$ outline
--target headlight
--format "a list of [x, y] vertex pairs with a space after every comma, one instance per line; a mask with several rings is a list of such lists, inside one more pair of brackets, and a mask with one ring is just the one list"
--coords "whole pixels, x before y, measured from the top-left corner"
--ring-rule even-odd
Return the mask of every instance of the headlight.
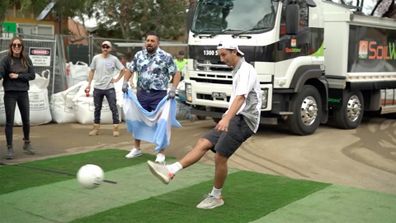
[[262, 88], [262, 104], [261, 109], [263, 109], [267, 108], [268, 104], [267, 105], [268, 101], [268, 88], [264, 88], [263, 90]]
[[185, 86], [186, 95], [186, 99], [188, 102], [192, 102], [192, 87], [190, 83], [186, 83]]

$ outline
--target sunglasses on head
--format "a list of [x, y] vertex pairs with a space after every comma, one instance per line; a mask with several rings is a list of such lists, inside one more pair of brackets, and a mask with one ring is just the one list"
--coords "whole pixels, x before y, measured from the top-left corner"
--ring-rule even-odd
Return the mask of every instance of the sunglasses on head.
[[13, 47], [18, 48], [22, 47], [22, 44], [17, 43], [13, 43], [12, 46]]
[[102, 45], [102, 48], [105, 49], [109, 49], [111, 47], [107, 45]]

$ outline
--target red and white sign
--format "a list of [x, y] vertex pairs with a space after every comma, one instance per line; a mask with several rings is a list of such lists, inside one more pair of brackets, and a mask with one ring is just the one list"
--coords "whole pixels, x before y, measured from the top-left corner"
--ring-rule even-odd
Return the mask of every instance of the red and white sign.
[[32, 61], [34, 67], [35, 66], [50, 66], [51, 62], [51, 49], [49, 48], [31, 47], [29, 49], [29, 56]]
[[291, 38], [291, 44], [290, 42], [291, 46], [292, 47], [296, 47], [297, 45], [297, 40], [295, 38]]

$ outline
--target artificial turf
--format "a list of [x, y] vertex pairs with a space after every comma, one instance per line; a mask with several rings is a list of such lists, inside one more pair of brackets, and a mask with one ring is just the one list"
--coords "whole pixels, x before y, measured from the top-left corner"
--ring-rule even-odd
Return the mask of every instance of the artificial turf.
[[[104, 150], [99, 150], [86, 153], [76, 154], [52, 158], [44, 160], [34, 161], [16, 165], [8, 165], [0, 167], [0, 177], [1, 181], [0, 186], [0, 194], [6, 193], [31, 187], [38, 186], [74, 178], [79, 168], [84, 165], [89, 163], [99, 165], [105, 172], [112, 170], [142, 163], [153, 157], [152, 155], [144, 155], [135, 159], [124, 159], [125, 151], [117, 149], [106, 149]], [[61, 172], [66, 174], [56, 173]]]
[[227, 186], [224, 190], [225, 202], [225, 206], [212, 210], [200, 210], [195, 207], [198, 202], [203, 199], [203, 193], [209, 191], [213, 181], [207, 181], [185, 188], [126, 205], [73, 221], [74, 222], [157, 222], [165, 223], [170, 222], [246, 222], [252, 221], [280, 208], [328, 186], [328, 184], [302, 180], [294, 180], [283, 177], [265, 175], [246, 171], [241, 171], [229, 175], [227, 182]]
[[[396, 196], [392, 195], [323, 183], [262, 174], [253, 172], [230, 169], [223, 193], [225, 205], [212, 210], [200, 210], [195, 207], [211, 189], [214, 170], [213, 166], [196, 164], [180, 172], [169, 185], [164, 185], [152, 176], [145, 163], [148, 159], [152, 160], [154, 156], [146, 155], [133, 159], [124, 159], [125, 151], [116, 149], [107, 149], [14, 165], [4, 165], [0, 167], [0, 205], [1, 215], [0, 222], [28, 222], [32, 223], [53, 222], [168, 222], [258, 222], [381, 222], [392, 223], [396, 217]], [[105, 184], [93, 190], [83, 189], [75, 179], [75, 174], [80, 167], [88, 163], [97, 164], [103, 168], [106, 177], [117, 181], [117, 185]], [[71, 174], [60, 174], [53, 171], [65, 172]]]

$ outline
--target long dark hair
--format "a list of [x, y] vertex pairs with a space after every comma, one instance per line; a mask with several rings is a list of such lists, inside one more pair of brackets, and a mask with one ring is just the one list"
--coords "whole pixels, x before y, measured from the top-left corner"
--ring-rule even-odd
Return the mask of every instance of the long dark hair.
[[28, 61], [24, 53], [24, 45], [23, 41], [21, 37], [13, 37], [10, 42], [9, 47], [9, 54], [11, 58], [11, 65], [14, 62], [12, 58], [13, 58], [13, 54], [12, 47], [13, 43], [15, 40], [19, 40], [21, 44], [21, 50], [20, 57], [22, 65], [26, 68], [28, 67]]

